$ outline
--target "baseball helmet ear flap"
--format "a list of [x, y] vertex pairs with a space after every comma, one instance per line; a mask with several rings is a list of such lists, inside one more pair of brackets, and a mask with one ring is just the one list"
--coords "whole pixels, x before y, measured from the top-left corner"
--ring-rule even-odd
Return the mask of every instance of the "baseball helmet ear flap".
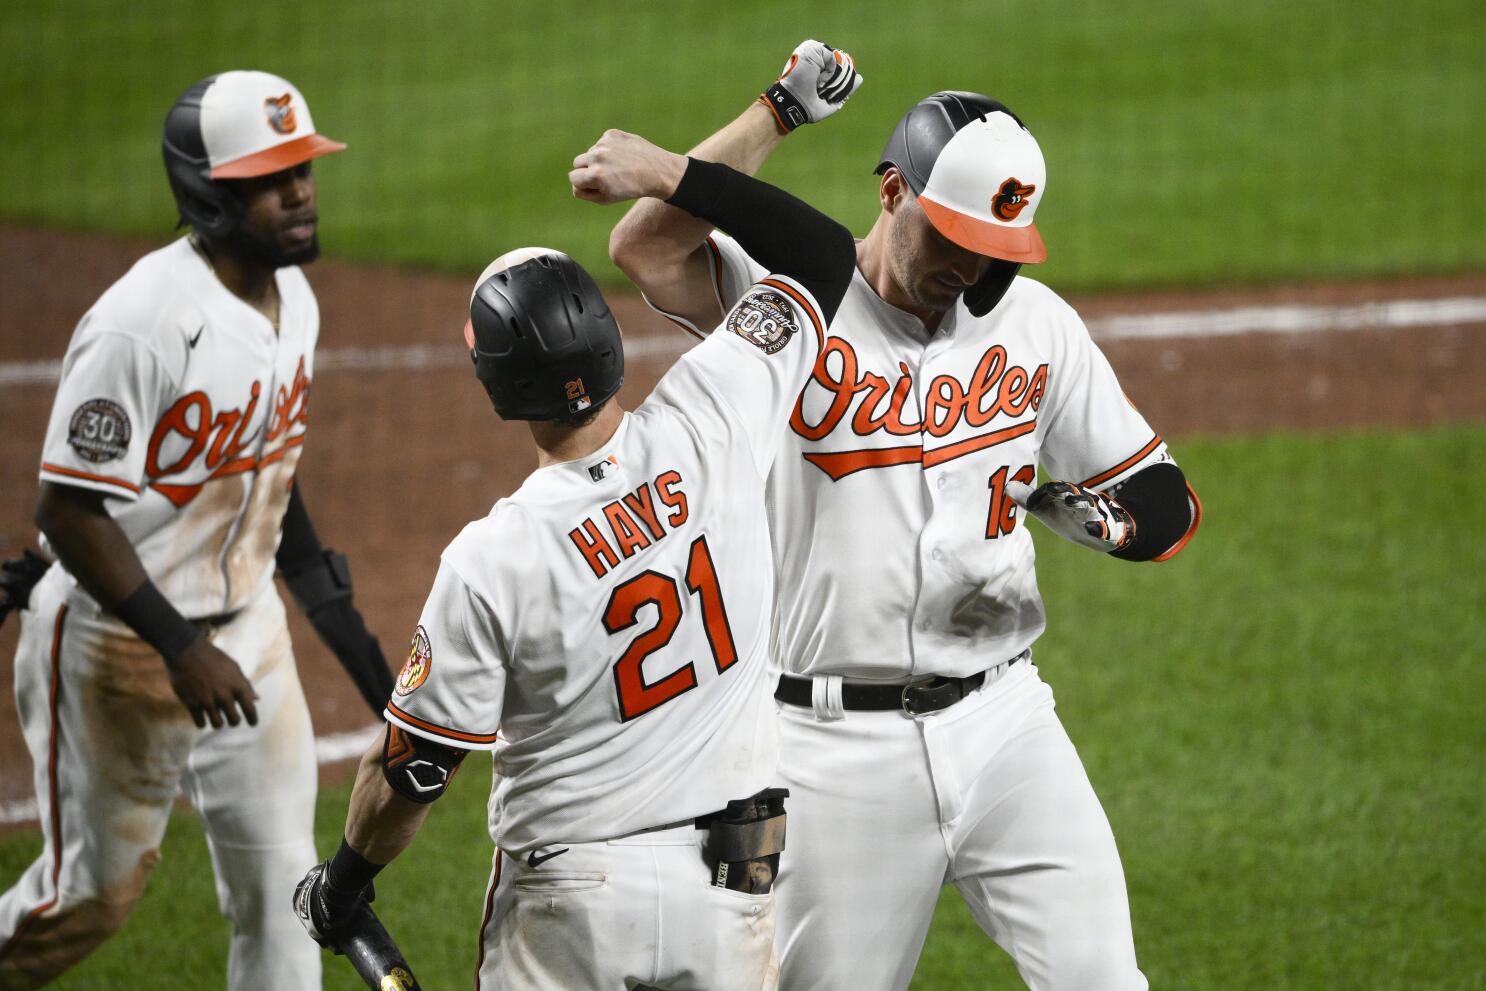
[[993, 310], [1009, 289], [1023, 263], [991, 257], [988, 269], [977, 282], [965, 290], [962, 298], [969, 312], [976, 317], [981, 317]]
[[502, 419], [560, 421], [577, 418], [611, 398], [623, 383], [623, 351], [619, 327], [596, 284], [575, 260], [563, 253], [546, 249], [521, 249], [498, 258], [483, 274], [472, 296], [466, 333], [476, 374]]
[[189, 224], [201, 235], [215, 239], [228, 235], [241, 221], [245, 211], [242, 201], [226, 186], [210, 179], [211, 166], [200, 124], [202, 97], [218, 76], [212, 75], [195, 84], [178, 99], [167, 115], [162, 142], [164, 163], [181, 222]]

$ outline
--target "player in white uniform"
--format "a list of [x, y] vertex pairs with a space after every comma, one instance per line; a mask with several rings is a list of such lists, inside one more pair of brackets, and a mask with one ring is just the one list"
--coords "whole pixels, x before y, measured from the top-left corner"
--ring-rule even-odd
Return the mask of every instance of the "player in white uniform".
[[40, 856], [0, 899], [0, 988], [39, 987], [80, 960], [123, 925], [152, 872], [177, 788], [183, 788], [207, 828], [221, 911], [232, 924], [228, 988], [319, 988], [321, 963], [282, 908], [312, 851], [316, 764], [310, 723], [273, 578], [276, 561], [311, 618], [371, 698], [389, 696], [393, 677], [353, 607], [343, 558], [320, 549], [293, 481], [306, 430], [318, 321], [317, 303], [299, 267], [318, 254], [312, 158], [345, 147], [317, 133], [301, 94], [281, 78], [258, 72], [228, 72], [188, 89], [167, 116], [163, 150], [181, 216], [194, 232], [139, 260], [83, 317], [69, 345], [43, 449], [36, 519], [56, 563], [30, 592], [16, 659], [16, 690], [25, 737], [32, 753], [44, 846]]
[[543, 249], [523, 249], [498, 258], [476, 284], [466, 336], [480, 377], [502, 418], [529, 420], [539, 467], [516, 492], [462, 532], [442, 554], [441, 565], [387, 712], [390, 729], [363, 759], [340, 853], [308, 874], [295, 905], [311, 934], [337, 945], [370, 878], [405, 847], [454, 768], [469, 750], [494, 750], [496, 781], [489, 822], [497, 849], [482, 936], [480, 987], [727, 991], [775, 986], [771, 887], [783, 838], [782, 793], [772, 790], [778, 747], [767, 639], [774, 594], [763, 486], [795, 397], [818, 356], [824, 328], [850, 281], [854, 256], [850, 232], [794, 199], [731, 170], [662, 151], [633, 136], [612, 131], [574, 163], [574, 195], [604, 203], [655, 195], [733, 232], [767, 268], [725, 317], [723, 330], [676, 364], [635, 412], [624, 412], [613, 397], [623, 377], [618, 327], [593, 282], [568, 256]]
[[[1030, 134], [1005, 107], [977, 94], [944, 92], [919, 103], [899, 122], [878, 169], [881, 215], [858, 249], [858, 272], [829, 331], [825, 351], [794, 408], [768, 490], [778, 586], [774, 653], [781, 663], [781, 782], [791, 790], [791, 841], [778, 881], [782, 987], [796, 989], [899, 989], [910, 981], [942, 884], [956, 884], [986, 933], [1011, 954], [1030, 988], [1135, 989], [1147, 986], [1136, 964], [1123, 872], [1108, 823], [1029, 653], [1045, 626], [1023, 506], [1064, 537], [1128, 560], [1165, 559], [1195, 530], [1199, 508], [1162, 442], [1130, 403], [1075, 312], [1047, 288], [1016, 273], [1045, 254], [1032, 218], [1047, 185], [1041, 153]], [[665, 205], [648, 199], [634, 206], [611, 238], [611, 255], [659, 308], [692, 330], [711, 322], [759, 272], [741, 245]], [[691, 153], [755, 170], [794, 122], [821, 120], [840, 105], [826, 96], [838, 68], [830, 48], [807, 41], [765, 99]], [[1057, 482], [1032, 490], [1038, 464]], [[794, 115], [769, 113], [784, 102]]]

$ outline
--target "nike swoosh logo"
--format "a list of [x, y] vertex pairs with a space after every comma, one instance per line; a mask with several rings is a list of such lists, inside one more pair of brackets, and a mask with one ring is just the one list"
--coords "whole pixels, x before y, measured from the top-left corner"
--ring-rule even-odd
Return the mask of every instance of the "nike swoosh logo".
[[571, 848], [563, 848], [554, 852], [538, 857], [535, 851], [528, 854], [527, 862], [528, 866], [533, 869], [545, 862], [567, 852]]
[[194, 349], [204, 330], [204, 323], [198, 330], [194, 336], [190, 338], [188, 343], [190, 348]]

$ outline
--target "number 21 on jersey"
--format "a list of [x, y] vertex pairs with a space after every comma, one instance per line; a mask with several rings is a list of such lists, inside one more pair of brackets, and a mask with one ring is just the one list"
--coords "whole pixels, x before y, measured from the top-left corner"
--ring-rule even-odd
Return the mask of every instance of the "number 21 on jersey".
[[[682, 598], [676, 579], [649, 569], [615, 588], [602, 615], [605, 628], [613, 636], [635, 625], [639, 611], [647, 605], [657, 606], [658, 620], [655, 626], [635, 638], [612, 667], [622, 721], [629, 721], [665, 703], [697, 685], [696, 671], [692, 660], [652, 684], [645, 681], [641, 667], [648, 656], [670, 644], [683, 616]], [[691, 546], [685, 580], [688, 592], [699, 600], [705, 631], [717, 672], [724, 673], [738, 658], [706, 536], [698, 536]]]

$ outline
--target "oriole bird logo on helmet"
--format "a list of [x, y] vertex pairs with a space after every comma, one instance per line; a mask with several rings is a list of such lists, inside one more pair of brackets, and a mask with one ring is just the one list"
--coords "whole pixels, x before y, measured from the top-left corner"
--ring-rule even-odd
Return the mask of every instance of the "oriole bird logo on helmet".
[[1009, 222], [1015, 219], [1027, 204], [1027, 200], [1036, 190], [1036, 185], [1023, 185], [1016, 177], [1010, 177], [1002, 183], [992, 202], [992, 212], [999, 219]]

